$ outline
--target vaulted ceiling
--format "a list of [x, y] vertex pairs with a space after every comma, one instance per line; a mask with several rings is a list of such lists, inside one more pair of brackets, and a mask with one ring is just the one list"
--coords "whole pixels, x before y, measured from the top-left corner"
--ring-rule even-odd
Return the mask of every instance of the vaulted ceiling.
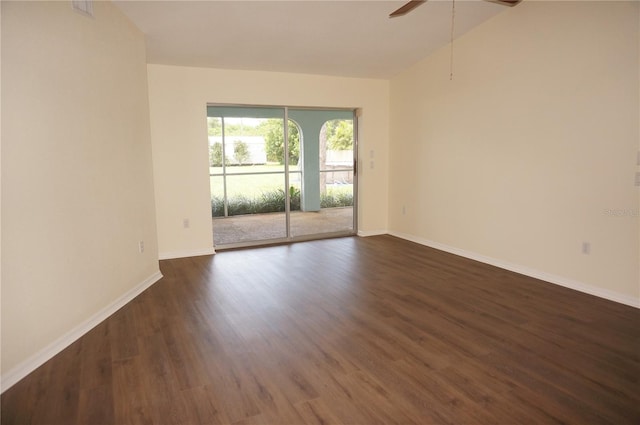
[[[261, 1], [134, 1], [120, 0], [114, 2], [146, 36], [148, 62], [156, 64], [333, 75], [366, 78], [390, 78], [448, 43], [451, 35], [452, 1], [431, 0], [406, 16], [391, 19], [387, 16], [406, 1], [329, 0]], [[456, 37], [508, 8], [480, 0], [455, 0], [455, 31]]]

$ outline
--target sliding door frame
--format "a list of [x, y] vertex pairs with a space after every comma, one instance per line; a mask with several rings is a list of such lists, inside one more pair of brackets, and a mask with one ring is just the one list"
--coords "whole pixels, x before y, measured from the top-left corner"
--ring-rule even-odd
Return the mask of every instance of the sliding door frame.
[[[207, 103], [207, 107], [254, 108], [283, 109], [283, 128], [284, 160], [285, 224], [286, 230], [284, 238], [278, 238], [250, 241], [246, 241], [215, 246], [215, 250], [220, 250], [256, 246], [279, 244], [336, 237], [356, 235], [358, 230], [358, 193], [359, 181], [358, 168], [359, 124], [358, 119], [361, 111], [356, 108], [279, 106], [275, 105], [227, 104]], [[295, 236], [291, 234], [291, 198], [289, 189], [290, 181], [289, 137], [289, 109], [302, 110], [343, 111], [352, 113], [353, 131], [353, 167], [344, 171], [353, 171], [353, 183], [352, 194], [353, 198], [352, 217], [352, 229], [348, 231], [339, 231]], [[224, 190], [224, 218], [229, 217], [228, 212], [227, 181], [225, 144], [226, 146], [225, 124], [224, 115], [221, 119], [222, 125], [222, 152], [223, 157], [222, 166], [222, 175], [209, 173], [210, 177], [222, 177]], [[266, 172], [246, 173], [246, 175], [275, 174], [280, 174], [280, 171]], [[304, 172], [304, 168], [297, 172], [302, 176]], [[305, 141], [301, 139], [301, 150]]]

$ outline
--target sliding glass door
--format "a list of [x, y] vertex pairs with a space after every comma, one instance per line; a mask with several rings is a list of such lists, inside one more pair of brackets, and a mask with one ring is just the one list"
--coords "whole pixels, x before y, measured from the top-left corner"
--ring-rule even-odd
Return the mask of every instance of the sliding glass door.
[[356, 231], [355, 209], [356, 177], [354, 167], [356, 144], [354, 111], [350, 110], [210, 105], [208, 109], [209, 153], [211, 188], [211, 204], [215, 247], [221, 248], [350, 234]]
[[302, 167], [300, 196], [301, 202], [300, 208], [291, 214], [291, 231], [293, 238], [312, 235], [328, 235], [344, 233], [353, 233], [355, 229], [354, 218], [355, 181], [354, 176], [354, 110], [289, 109], [289, 117], [301, 127], [302, 134], [301, 163]]

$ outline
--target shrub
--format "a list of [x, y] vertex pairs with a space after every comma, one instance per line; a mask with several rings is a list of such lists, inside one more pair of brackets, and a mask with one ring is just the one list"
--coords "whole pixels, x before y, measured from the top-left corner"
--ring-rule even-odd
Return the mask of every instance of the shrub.
[[[210, 159], [210, 166], [215, 167], [219, 167], [223, 165], [223, 150], [222, 145], [219, 141], [210, 146], [210, 153], [209, 151]], [[229, 161], [225, 156], [225, 163]]]
[[282, 212], [285, 211], [285, 198], [283, 190], [273, 190], [275, 191], [266, 192], [262, 193], [259, 199], [258, 205], [257, 209], [259, 213]]
[[[285, 212], [285, 193], [283, 189], [278, 189], [271, 191], [262, 193], [260, 197], [256, 199], [251, 199], [241, 196], [228, 199], [228, 216], [250, 214], [280, 212]], [[211, 203], [212, 217], [224, 217], [224, 202], [222, 198], [213, 196]], [[290, 199], [290, 209], [293, 211], [300, 210], [300, 190], [292, 186], [289, 191]]]
[[299, 211], [301, 208], [301, 194], [300, 189], [293, 186], [291, 186], [289, 191], [290, 199], [290, 210], [293, 211]]
[[321, 194], [321, 208], [329, 208], [342, 207], [353, 206], [353, 194], [349, 191], [326, 191]]
[[236, 140], [234, 143], [234, 157], [240, 166], [242, 165], [250, 159], [250, 154], [248, 144], [240, 140]]
[[211, 207], [212, 217], [224, 217], [224, 202], [222, 198], [217, 197], [213, 197], [211, 200]]
[[256, 206], [254, 201], [248, 198], [241, 196], [229, 200], [228, 209], [228, 213], [230, 216], [239, 215], [252, 214], [256, 213]]

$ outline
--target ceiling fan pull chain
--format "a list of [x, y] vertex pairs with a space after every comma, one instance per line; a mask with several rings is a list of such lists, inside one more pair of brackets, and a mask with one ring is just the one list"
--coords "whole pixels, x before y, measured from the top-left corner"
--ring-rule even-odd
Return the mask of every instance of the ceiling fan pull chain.
[[450, 81], [454, 80], [453, 79], [453, 62], [454, 42], [455, 20], [455, 0], [452, 0], [452, 4], [451, 25], [451, 39], [450, 66]]

